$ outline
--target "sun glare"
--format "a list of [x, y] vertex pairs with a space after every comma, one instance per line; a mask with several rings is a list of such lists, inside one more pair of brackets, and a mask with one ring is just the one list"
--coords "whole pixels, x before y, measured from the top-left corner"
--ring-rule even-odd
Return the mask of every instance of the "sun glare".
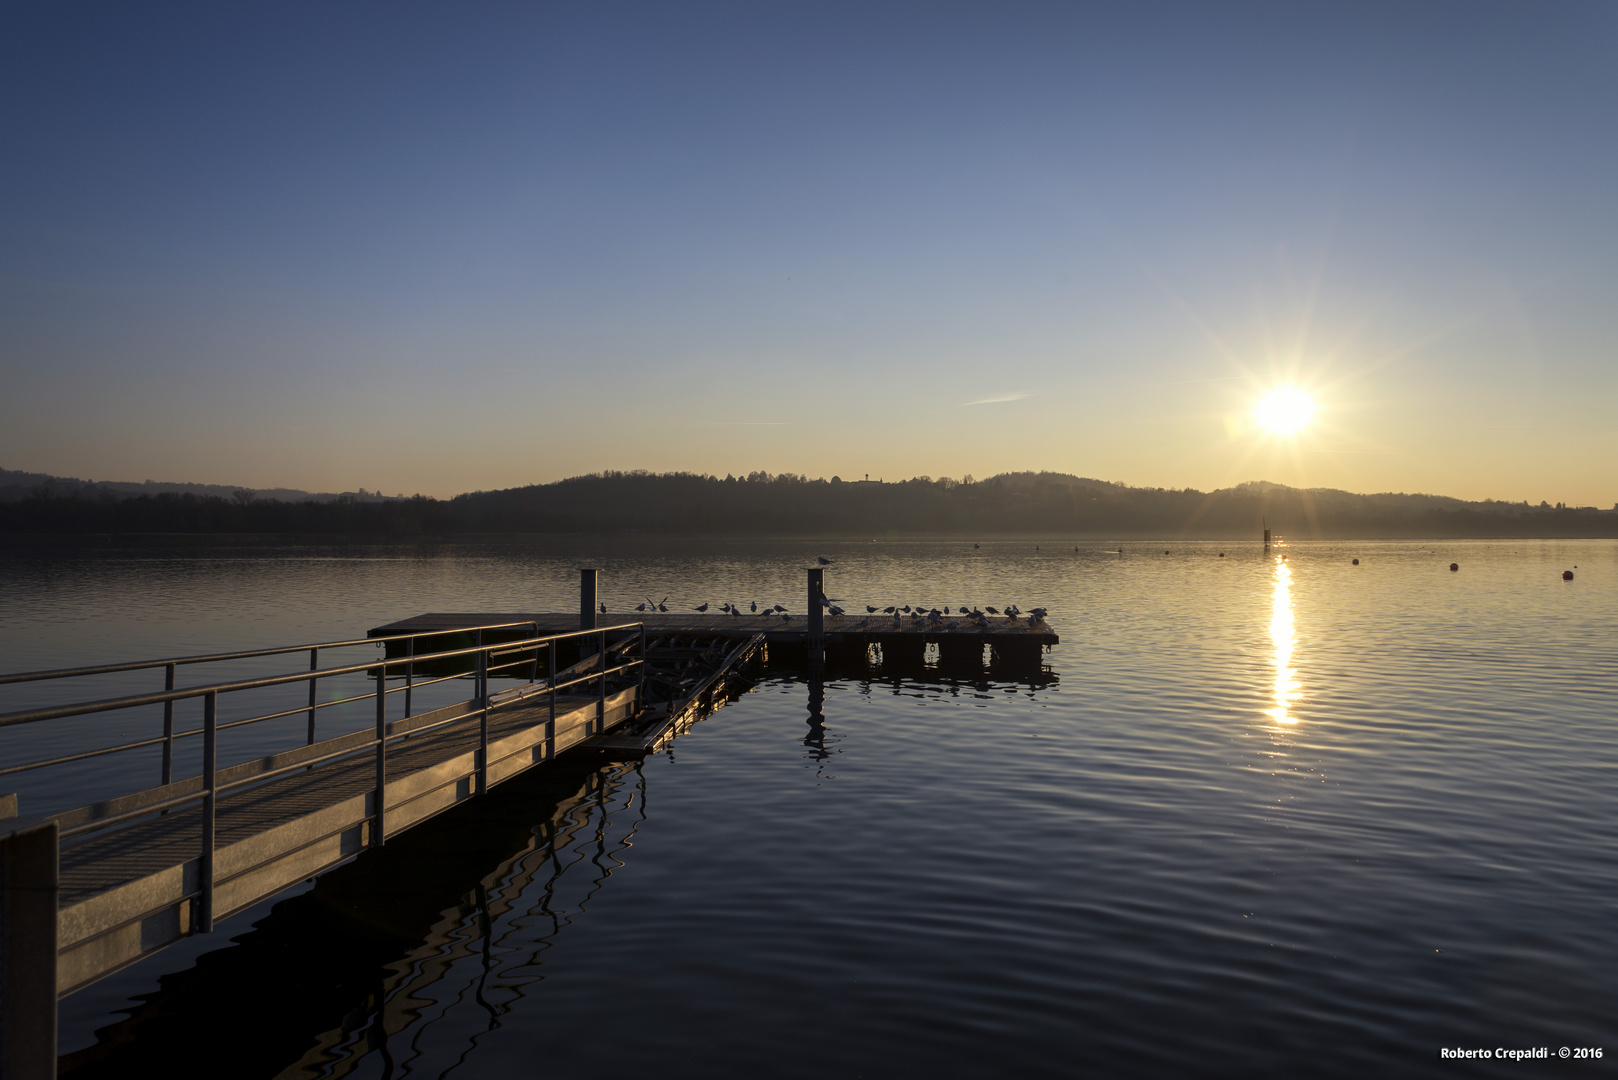
[[1315, 409], [1314, 401], [1307, 393], [1292, 387], [1280, 387], [1267, 392], [1257, 403], [1254, 410], [1254, 418], [1264, 430], [1276, 435], [1290, 435], [1298, 432], [1308, 425], [1314, 415]]

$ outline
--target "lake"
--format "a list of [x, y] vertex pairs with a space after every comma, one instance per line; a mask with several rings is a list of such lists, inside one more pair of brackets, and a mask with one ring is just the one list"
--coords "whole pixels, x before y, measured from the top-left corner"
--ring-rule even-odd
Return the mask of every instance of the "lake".
[[[67, 999], [62, 1012], [65, 1075], [355, 1076], [1002, 1076], [1278, 1074], [1530, 1074], [1606, 1064], [1556, 1059], [1561, 1047], [1618, 1049], [1618, 542], [1176, 543], [1061, 541], [812, 542], [550, 539], [439, 546], [14, 548], [0, 558], [8, 671], [362, 636], [369, 627], [428, 610], [576, 610], [578, 565], [602, 566], [602, 595], [615, 615], [666, 595], [673, 610], [710, 602], [803, 604], [804, 568], [826, 555], [828, 592], [854, 605], [1044, 605], [1061, 640], [1036, 674], [1005, 681], [941, 670], [833, 669], [813, 688], [804, 671], [777, 663], [664, 752], [637, 763], [560, 759], [330, 875]], [[150, 758], [129, 757], [14, 783], [26, 812], [47, 812], [153, 782]], [[1549, 1062], [1445, 1061], [1441, 1048], [1537, 1049]], [[5, 733], [8, 757], [82, 737], [67, 729]], [[7, 710], [35, 702], [39, 689], [3, 688]]]

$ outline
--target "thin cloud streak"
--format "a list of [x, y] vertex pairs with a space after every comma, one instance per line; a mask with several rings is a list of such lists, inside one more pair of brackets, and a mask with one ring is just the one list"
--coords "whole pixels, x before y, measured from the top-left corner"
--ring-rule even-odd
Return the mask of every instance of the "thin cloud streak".
[[963, 403], [958, 407], [965, 407], [988, 404], [1005, 403], [1026, 399], [1030, 393], [1026, 391], [1019, 391], [1010, 394], [980, 399]]

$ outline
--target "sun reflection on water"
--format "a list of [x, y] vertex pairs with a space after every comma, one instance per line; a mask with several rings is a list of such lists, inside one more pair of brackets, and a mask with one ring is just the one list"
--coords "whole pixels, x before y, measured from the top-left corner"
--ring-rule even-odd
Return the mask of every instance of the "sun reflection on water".
[[1295, 637], [1292, 608], [1291, 573], [1284, 556], [1276, 558], [1270, 632], [1273, 643], [1275, 672], [1273, 693], [1274, 707], [1266, 711], [1278, 724], [1296, 724], [1297, 718], [1291, 714], [1291, 707], [1300, 689], [1292, 664]]

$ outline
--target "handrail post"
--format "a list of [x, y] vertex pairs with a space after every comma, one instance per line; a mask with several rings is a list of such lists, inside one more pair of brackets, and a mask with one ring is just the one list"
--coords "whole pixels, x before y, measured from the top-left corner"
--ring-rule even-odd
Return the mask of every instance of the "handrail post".
[[[536, 645], [530, 667], [530, 672], [529, 683], [537, 681], [539, 657], [538, 646]], [[540, 637], [537, 621], [531, 623], [532, 629], [532, 638], [537, 639]]]
[[601, 669], [599, 687], [597, 720], [595, 734], [604, 733], [605, 725], [608, 663], [607, 640], [606, 630], [602, 630], [599, 635], [599, 653]]
[[546, 645], [549, 672], [548, 677], [549, 718], [546, 729], [546, 760], [554, 758], [557, 708], [556, 669], [557, 639], [553, 636]]
[[404, 715], [407, 719], [413, 715], [412, 705], [413, 683], [413, 662], [416, 639], [414, 635], [407, 641], [407, 658]]
[[480, 796], [486, 793], [488, 789], [489, 706], [489, 698], [487, 690], [487, 652], [479, 652], [477, 656], [477, 684], [479, 688], [478, 700], [480, 725], [480, 739], [477, 764], [478, 792]]
[[384, 656], [377, 666], [377, 673], [375, 732], [376, 747], [373, 832], [371, 847], [378, 848], [384, 845], [386, 834], [385, 801], [386, 767], [386, 725], [385, 676], [386, 661]]
[[58, 1045], [59, 848], [59, 827], [53, 818], [13, 817], [0, 821], [0, 929], [0, 999], [5, 1005], [0, 1030], [0, 1076], [25, 1080], [56, 1077]]
[[[316, 727], [317, 681], [315, 676], [311, 675], [309, 683], [307, 726], [307, 743], [311, 745], [316, 741]], [[318, 648], [310, 648], [310, 671], [314, 672], [318, 666]]]
[[645, 689], [648, 666], [646, 625], [643, 621], [640, 625], [640, 668], [635, 707], [637, 711], [643, 710], [645, 706]]
[[215, 791], [217, 752], [217, 691], [208, 691], [204, 697], [204, 717], [202, 779], [203, 787], [202, 845], [199, 867], [200, 876], [197, 927], [199, 933], [212, 933], [214, 921], [214, 854], [216, 843], [217, 796]]
[[[174, 700], [164, 702], [164, 716], [163, 729], [164, 741], [161, 766], [161, 780], [164, 787], [172, 782], [173, 759], [174, 709]], [[165, 692], [173, 692], [176, 673], [176, 665], [172, 663], [166, 665]]]

